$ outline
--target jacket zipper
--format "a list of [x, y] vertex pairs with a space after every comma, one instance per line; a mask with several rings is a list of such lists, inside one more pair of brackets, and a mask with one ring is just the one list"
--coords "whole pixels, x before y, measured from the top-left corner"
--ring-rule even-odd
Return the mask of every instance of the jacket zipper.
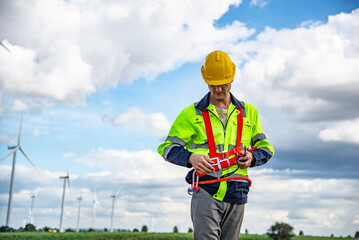
[[[224, 131], [224, 141], [225, 143], [226, 129], [226, 128], [228, 124], [228, 120], [236, 108], [235, 109], [234, 108], [228, 117], [227, 115], [226, 126], [224, 126], [222, 122], [219, 118], [219, 117], [214, 114], [215, 113], [209, 110], [221, 123]], [[228, 113], [227, 114], [228, 116]]]

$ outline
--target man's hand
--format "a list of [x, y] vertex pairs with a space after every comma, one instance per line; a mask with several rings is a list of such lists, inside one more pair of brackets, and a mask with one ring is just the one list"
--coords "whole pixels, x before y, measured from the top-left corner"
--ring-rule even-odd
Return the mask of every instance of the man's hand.
[[211, 166], [211, 162], [209, 158], [205, 155], [198, 154], [194, 153], [192, 153], [188, 161], [199, 174], [206, 175], [206, 174], [215, 172], [215, 169]]
[[[237, 161], [238, 167], [241, 169], [245, 169], [249, 167], [251, 165], [253, 158], [253, 156], [251, 152], [247, 151], [245, 155], [246, 156], [240, 157]], [[243, 150], [241, 153], [244, 154]]]

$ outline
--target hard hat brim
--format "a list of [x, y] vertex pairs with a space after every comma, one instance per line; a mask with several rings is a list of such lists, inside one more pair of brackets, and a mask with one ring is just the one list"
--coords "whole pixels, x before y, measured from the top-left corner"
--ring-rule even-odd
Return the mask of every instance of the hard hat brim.
[[204, 79], [205, 82], [209, 85], [224, 85], [232, 82], [234, 80], [232, 79], [215, 80], [206, 80]]

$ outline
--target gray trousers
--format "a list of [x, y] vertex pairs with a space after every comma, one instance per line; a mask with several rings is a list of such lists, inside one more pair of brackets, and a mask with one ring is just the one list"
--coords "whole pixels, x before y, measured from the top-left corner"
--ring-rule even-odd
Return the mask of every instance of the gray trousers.
[[193, 194], [191, 202], [191, 214], [194, 230], [194, 240], [238, 240], [243, 219], [244, 214], [245, 204], [241, 204], [222, 202], [215, 199], [207, 192], [203, 189], [200, 188], [199, 192]]

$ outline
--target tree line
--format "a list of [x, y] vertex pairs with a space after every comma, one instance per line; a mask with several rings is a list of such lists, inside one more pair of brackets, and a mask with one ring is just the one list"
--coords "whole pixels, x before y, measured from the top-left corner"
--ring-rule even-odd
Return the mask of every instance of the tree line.
[[[268, 237], [274, 240], [289, 240], [295, 235], [293, 232], [294, 228], [289, 224], [282, 222], [277, 222], [269, 228], [266, 233]], [[18, 229], [14, 229], [10, 227], [6, 226], [0, 226], [0, 232], [33, 232], [37, 231], [48, 232], [58, 232], [59, 230], [55, 228], [44, 227], [37, 230], [33, 224], [28, 223], [25, 227], [21, 227]], [[148, 232], [148, 228], [147, 225], [142, 225], [141, 232]], [[89, 232], [93, 232], [100, 231], [90, 228], [86, 230], [79, 230], [82, 232], [86, 231]], [[178, 227], [174, 225], [173, 233], [178, 233], [179, 231]], [[65, 232], [74, 232], [76, 231], [70, 228], [65, 230]], [[354, 238], [359, 238], [359, 231], [356, 231]], [[298, 236], [304, 236], [303, 230], [300, 230]], [[137, 228], [133, 228], [132, 232], [140, 232]], [[187, 232], [192, 233], [194, 229], [189, 228]], [[117, 231], [131, 232], [130, 230], [119, 230]], [[106, 232], [109, 230], [105, 227], [102, 231]], [[247, 229], [245, 229], [245, 234], [249, 234]], [[332, 233], [330, 237], [335, 237]], [[346, 237], [351, 238], [351, 236], [349, 235]]]

